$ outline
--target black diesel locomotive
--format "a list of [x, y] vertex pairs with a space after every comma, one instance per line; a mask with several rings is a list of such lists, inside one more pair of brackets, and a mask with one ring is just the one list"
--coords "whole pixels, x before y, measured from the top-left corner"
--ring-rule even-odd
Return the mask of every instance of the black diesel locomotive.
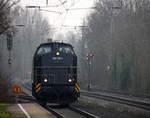
[[74, 51], [72, 46], [69, 44], [63, 43], [53, 42], [51, 43], [45, 43], [40, 45], [37, 49], [34, 56], [33, 63], [33, 75], [32, 92], [33, 96], [39, 101], [43, 103], [47, 103], [47, 102], [51, 103], [68, 104], [77, 100], [80, 94], [80, 87], [78, 83], [77, 82], [77, 57]]

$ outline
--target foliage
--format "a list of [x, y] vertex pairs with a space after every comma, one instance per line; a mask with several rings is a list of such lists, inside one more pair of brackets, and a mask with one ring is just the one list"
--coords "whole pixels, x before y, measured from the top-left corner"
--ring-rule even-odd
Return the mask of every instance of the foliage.
[[[52, 34], [51, 27], [48, 22], [46, 18], [43, 17], [39, 10], [28, 9], [24, 9], [19, 7], [15, 7], [17, 8], [14, 11], [14, 16], [16, 24], [20, 24], [24, 26], [23, 27], [19, 27], [17, 28], [17, 32], [14, 38], [14, 43], [13, 58], [12, 56], [14, 63], [13, 61], [14, 72], [13, 74], [14, 78], [18, 79], [20, 79], [15, 81], [21, 82], [21, 79], [26, 81], [31, 80], [32, 64], [32, 59], [35, 51], [37, 47], [38, 46], [42, 43], [47, 41], [47, 40]], [[19, 72], [15, 71], [18, 70]]]
[[0, 108], [3, 107], [5, 108], [6, 107], [10, 106], [10, 104], [0, 104]]
[[[12, 62], [11, 67], [8, 63], [9, 53], [6, 46], [7, 44], [6, 40], [4, 39], [8, 38], [4, 35], [3, 34], [0, 38], [4, 40], [0, 40], [0, 74], [1, 78], [0, 79], [0, 83], [1, 83], [5, 86], [0, 86], [0, 91], [6, 88], [6, 92], [9, 88], [10, 90], [10, 81], [12, 85], [13, 84], [19, 84], [25, 81], [31, 81], [32, 64], [32, 60], [35, 50], [42, 42], [46, 42], [46, 39], [50, 37], [52, 33], [49, 25], [48, 22], [42, 15], [39, 10], [34, 10], [24, 9], [17, 5], [11, 9], [11, 18], [13, 19], [13, 23], [15, 28], [15, 34], [13, 37], [13, 48], [11, 51], [11, 56]], [[11, 94], [8, 92], [4, 93], [7, 94]], [[2, 100], [5, 100], [3, 97]], [[4, 76], [2, 76], [2, 72]]]
[[6, 109], [12, 105], [10, 104], [0, 104], [0, 118], [25, 118], [25, 116], [24, 115], [20, 115], [8, 112]]
[[[150, 67], [150, 62], [148, 61], [150, 58], [149, 46], [150, 42], [149, 38], [150, 36], [148, 32], [150, 31], [150, 21], [149, 23], [150, 17], [149, 9], [150, 1], [148, 0], [128, 0], [120, 2], [116, 2], [111, 0], [99, 0], [95, 5], [96, 9], [87, 17], [86, 23], [87, 29], [84, 29], [82, 36], [86, 38], [82, 43], [87, 45], [88, 49], [84, 48], [84, 52], [91, 52], [95, 54], [92, 64], [92, 70], [91, 74], [92, 82], [93, 87], [104, 89], [112, 89], [114, 90], [134, 93], [142, 93], [147, 92], [148, 83], [150, 75], [149, 73]], [[107, 69], [108, 66], [111, 69]]]
[[10, 14], [11, 12], [11, 8], [19, 2], [13, 2], [10, 0], [0, 0], [0, 35], [1, 35], [7, 31], [8, 29], [12, 28], [11, 25], [12, 19]]

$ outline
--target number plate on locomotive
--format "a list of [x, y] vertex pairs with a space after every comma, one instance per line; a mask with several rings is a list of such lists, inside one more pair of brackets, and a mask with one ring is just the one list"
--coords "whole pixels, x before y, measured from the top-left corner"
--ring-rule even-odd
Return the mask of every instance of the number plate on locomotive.
[[63, 60], [63, 57], [52, 57], [52, 60]]

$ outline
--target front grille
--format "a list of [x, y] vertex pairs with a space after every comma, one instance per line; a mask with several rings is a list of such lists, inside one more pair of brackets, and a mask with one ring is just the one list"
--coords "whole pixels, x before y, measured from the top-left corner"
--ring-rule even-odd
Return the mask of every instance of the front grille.
[[48, 84], [55, 84], [55, 77], [56, 79], [55, 74], [36, 74], [36, 78], [39, 80], [40, 80], [41, 83], [44, 83], [44, 80], [45, 78], [48, 79], [47, 85]]
[[55, 80], [56, 76], [55, 78], [55, 74], [52, 74], [48, 75], [48, 83], [51, 84], [55, 84], [56, 83]]
[[56, 67], [53, 66], [49, 67], [36, 67], [35, 70], [35, 78], [39, 79], [43, 84], [44, 82], [44, 78], [47, 78], [48, 80], [47, 84], [67, 84], [68, 82], [68, 80], [69, 78], [74, 79], [72, 78], [76, 79], [75, 72], [73, 71], [73, 67], [66, 66], [64, 67]]

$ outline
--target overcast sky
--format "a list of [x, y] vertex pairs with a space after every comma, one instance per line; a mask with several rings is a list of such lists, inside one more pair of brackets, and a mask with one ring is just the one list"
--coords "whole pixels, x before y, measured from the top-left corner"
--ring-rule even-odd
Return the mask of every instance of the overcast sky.
[[[88, 8], [93, 6], [94, 0], [48, 0], [48, 6], [54, 6], [59, 5], [59, 7], [53, 7], [43, 8], [41, 9], [47, 10], [61, 12], [59, 13], [49, 12], [41, 11], [45, 17], [46, 16], [48, 19], [50, 24], [52, 24], [56, 27], [61, 27], [63, 25], [71, 25], [76, 26], [82, 25], [83, 18], [89, 13], [90, 9], [70, 10], [68, 11], [64, 9], [66, 9], [71, 8], [69, 9], [82, 8]], [[36, 5], [39, 6], [46, 6], [46, 0], [21, 0], [21, 5], [24, 6]], [[64, 2], [64, 4], [62, 5], [60, 4]]]
[[[82, 8], [89, 8], [93, 6], [96, 0], [48, 0], [48, 5], [46, 3], [46, 0], [21, 0], [21, 3], [22, 7], [29, 6], [38, 5], [36, 6], [41, 6], [45, 7], [41, 9], [45, 10], [54, 11], [58, 12], [58, 13], [42, 11], [41, 12], [48, 20], [51, 26], [54, 27], [54, 32], [55, 32], [51, 38], [56, 39], [60, 36], [58, 35], [63, 35], [65, 37], [66, 32], [68, 32], [70, 30], [76, 32], [74, 33], [79, 33], [79, 28], [75, 28], [71, 27], [72, 28], [66, 27], [63, 26], [82, 26], [83, 19], [92, 11], [93, 11], [92, 9], [88, 9], [72, 10], [71, 9]], [[56, 7], [46, 7], [45, 9], [46, 4], [47, 6], [58, 6]], [[65, 9], [69, 9], [71, 10], [66, 11], [68, 10]], [[63, 5], [61, 4], [64, 3]]]

